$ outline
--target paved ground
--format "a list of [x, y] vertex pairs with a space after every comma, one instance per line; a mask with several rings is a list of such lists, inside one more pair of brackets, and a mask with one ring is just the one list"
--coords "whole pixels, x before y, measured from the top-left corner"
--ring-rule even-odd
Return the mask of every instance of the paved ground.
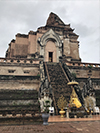
[[75, 121], [77, 122], [70, 122], [54, 123], [49, 123], [49, 125], [47, 126], [43, 126], [42, 124], [38, 125], [40, 124], [36, 125], [21, 125], [17, 126], [19, 125], [7, 126], [0, 126], [0, 133], [100, 133], [100, 121], [79, 121], [81, 122]]

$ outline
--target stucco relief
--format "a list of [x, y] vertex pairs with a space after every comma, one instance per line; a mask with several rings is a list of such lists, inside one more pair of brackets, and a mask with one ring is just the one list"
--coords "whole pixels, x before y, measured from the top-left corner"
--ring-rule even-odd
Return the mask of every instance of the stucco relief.
[[[53, 55], [54, 53], [53, 57], [53, 61], [55, 62], [59, 62], [59, 57], [62, 56], [62, 42], [59, 36], [51, 29], [45, 33], [42, 37], [38, 39], [38, 41], [40, 45], [40, 55], [44, 57], [44, 61], [49, 61], [48, 58], [48, 52], [54, 52]], [[48, 48], [46, 45], [48, 44]], [[51, 47], [52, 44], [53, 47]], [[49, 42], [49, 44], [47, 43]]]

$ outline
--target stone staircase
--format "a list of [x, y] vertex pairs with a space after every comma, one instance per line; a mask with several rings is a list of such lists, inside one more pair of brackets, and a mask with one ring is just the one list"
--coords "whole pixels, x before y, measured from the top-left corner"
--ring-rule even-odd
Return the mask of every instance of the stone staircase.
[[53, 92], [54, 104], [56, 110], [56, 114], [58, 114], [58, 110], [57, 103], [58, 100], [61, 95], [61, 94], [66, 98], [67, 102], [69, 101], [71, 92], [71, 88], [68, 86], [67, 85], [68, 81], [69, 83], [69, 79], [66, 74], [63, 68], [62, 67], [61, 63], [45, 63], [45, 64], [47, 67], [47, 72], [49, 77], [47, 77], [51, 80], [49, 81], [51, 84]]
[[[70, 70], [66, 64], [64, 63], [62, 63], [62, 66], [64, 70], [70, 81], [74, 80], [75, 82], [75, 80], [78, 81], [74, 78], [76, 77], [73, 77], [73, 76], [70, 71]], [[81, 90], [79, 85], [78, 85], [74, 87], [76, 94], [77, 94], [80, 101], [83, 106], [84, 103], [84, 99], [82, 97], [82, 90]]]
[[100, 109], [100, 90], [95, 90], [96, 102], [96, 107], [97, 105]]
[[[42, 120], [41, 118], [40, 111], [40, 105], [38, 101], [38, 91], [36, 90], [31, 89], [13, 90], [5, 89], [1, 89], [0, 92], [0, 123], [4, 123], [6, 122], [10, 123], [10, 121], [12, 121], [18, 124], [22, 122], [23, 124], [23, 117], [24, 119], [24, 123], [28, 121], [28, 122], [31, 121], [36, 122], [36, 121], [38, 122]], [[37, 116], [35, 115], [38, 114]]]

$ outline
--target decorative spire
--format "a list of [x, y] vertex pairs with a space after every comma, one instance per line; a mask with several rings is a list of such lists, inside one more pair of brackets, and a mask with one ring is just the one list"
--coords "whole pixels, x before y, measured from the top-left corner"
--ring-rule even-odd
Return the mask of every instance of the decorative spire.
[[66, 25], [64, 23], [57, 15], [52, 12], [51, 12], [47, 21], [46, 25], [64, 25], [62, 26]]

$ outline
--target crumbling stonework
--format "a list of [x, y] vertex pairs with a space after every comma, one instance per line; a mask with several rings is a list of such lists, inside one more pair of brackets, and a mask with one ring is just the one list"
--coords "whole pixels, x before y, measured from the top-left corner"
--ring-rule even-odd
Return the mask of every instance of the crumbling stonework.
[[[77, 41], [78, 37], [79, 36], [74, 33], [74, 31], [70, 26], [70, 24], [66, 25], [57, 15], [51, 12], [47, 20], [46, 25], [38, 28], [37, 31], [29, 31], [28, 35], [18, 33], [17, 32], [15, 41], [14, 38], [9, 45], [8, 49], [6, 52], [6, 58], [0, 58], [0, 88], [7, 88], [11, 89], [16, 88], [14, 89], [20, 88], [18, 89], [25, 87], [23, 88], [29, 89], [27, 88], [39, 89], [39, 77], [40, 73], [39, 64], [40, 61], [47, 62], [57, 62], [61, 61], [65, 63], [69, 68], [71, 73], [73, 73], [76, 77], [80, 84], [81, 90], [88, 77], [92, 77], [91, 78], [93, 82], [93, 85], [95, 89], [100, 89], [100, 64], [84, 63], [82, 63], [79, 54], [79, 42]], [[20, 79], [14, 80], [17, 78], [14, 78], [10, 79], [10, 76], [20, 77]], [[23, 75], [26, 79], [22, 80], [20, 80]], [[32, 79], [30, 78], [28, 79], [25, 77], [32, 77]]]
[[[78, 39], [78, 35], [77, 35], [72, 31], [74, 31], [71, 27], [70, 29], [70, 24], [66, 25], [56, 14], [52, 13], [50, 13], [49, 17], [45, 26], [43, 27], [39, 27], [36, 32], [32, 31], [30, 31], [27, 35], [18, 33], [15, 40], [13, 39], [9, 45], [9, 47], [7, 51], [6, 52], [6, 57], [9, 58], [35, 58], [39, 57], [38, 58], [42, 56], [44, 59], [44, 61], [49, 61], [49, 54], [51, 51], [53, 55], [52, 60], [54, 62], [59, 62], [59, 57], [61, 56], [65, 56], [67, 59], [72, 60], [72, 59], [75, 60], [80, 61], [78, 46], [79, 45], [77, 39]], [[45, 39], [45, 44], [42, 44], [42, 43]], [[43, 46], [44, 48], [44, 53], [46, 54], [43, 54]], [[54, 46], [53, 47], [51, 46], [54, 42]], [[48, 51], [47, 48], [47, 44], [48, 46]], [[46, 38], [43, 37], [45, 36]], [[52, 29], [52, 33], [51, 31]]]
[[0, 58], [0, 89], [31, 89], [38, 90], [39, 88], [40, 78], [39, 73], [40, 75], [39, 65], [39, 61], [35, 60], [31, 60], [27, 59], [25, 60], [17, 59], [19, 60], [13, 59], [13, 61], [10, 57], [10, 59]]

